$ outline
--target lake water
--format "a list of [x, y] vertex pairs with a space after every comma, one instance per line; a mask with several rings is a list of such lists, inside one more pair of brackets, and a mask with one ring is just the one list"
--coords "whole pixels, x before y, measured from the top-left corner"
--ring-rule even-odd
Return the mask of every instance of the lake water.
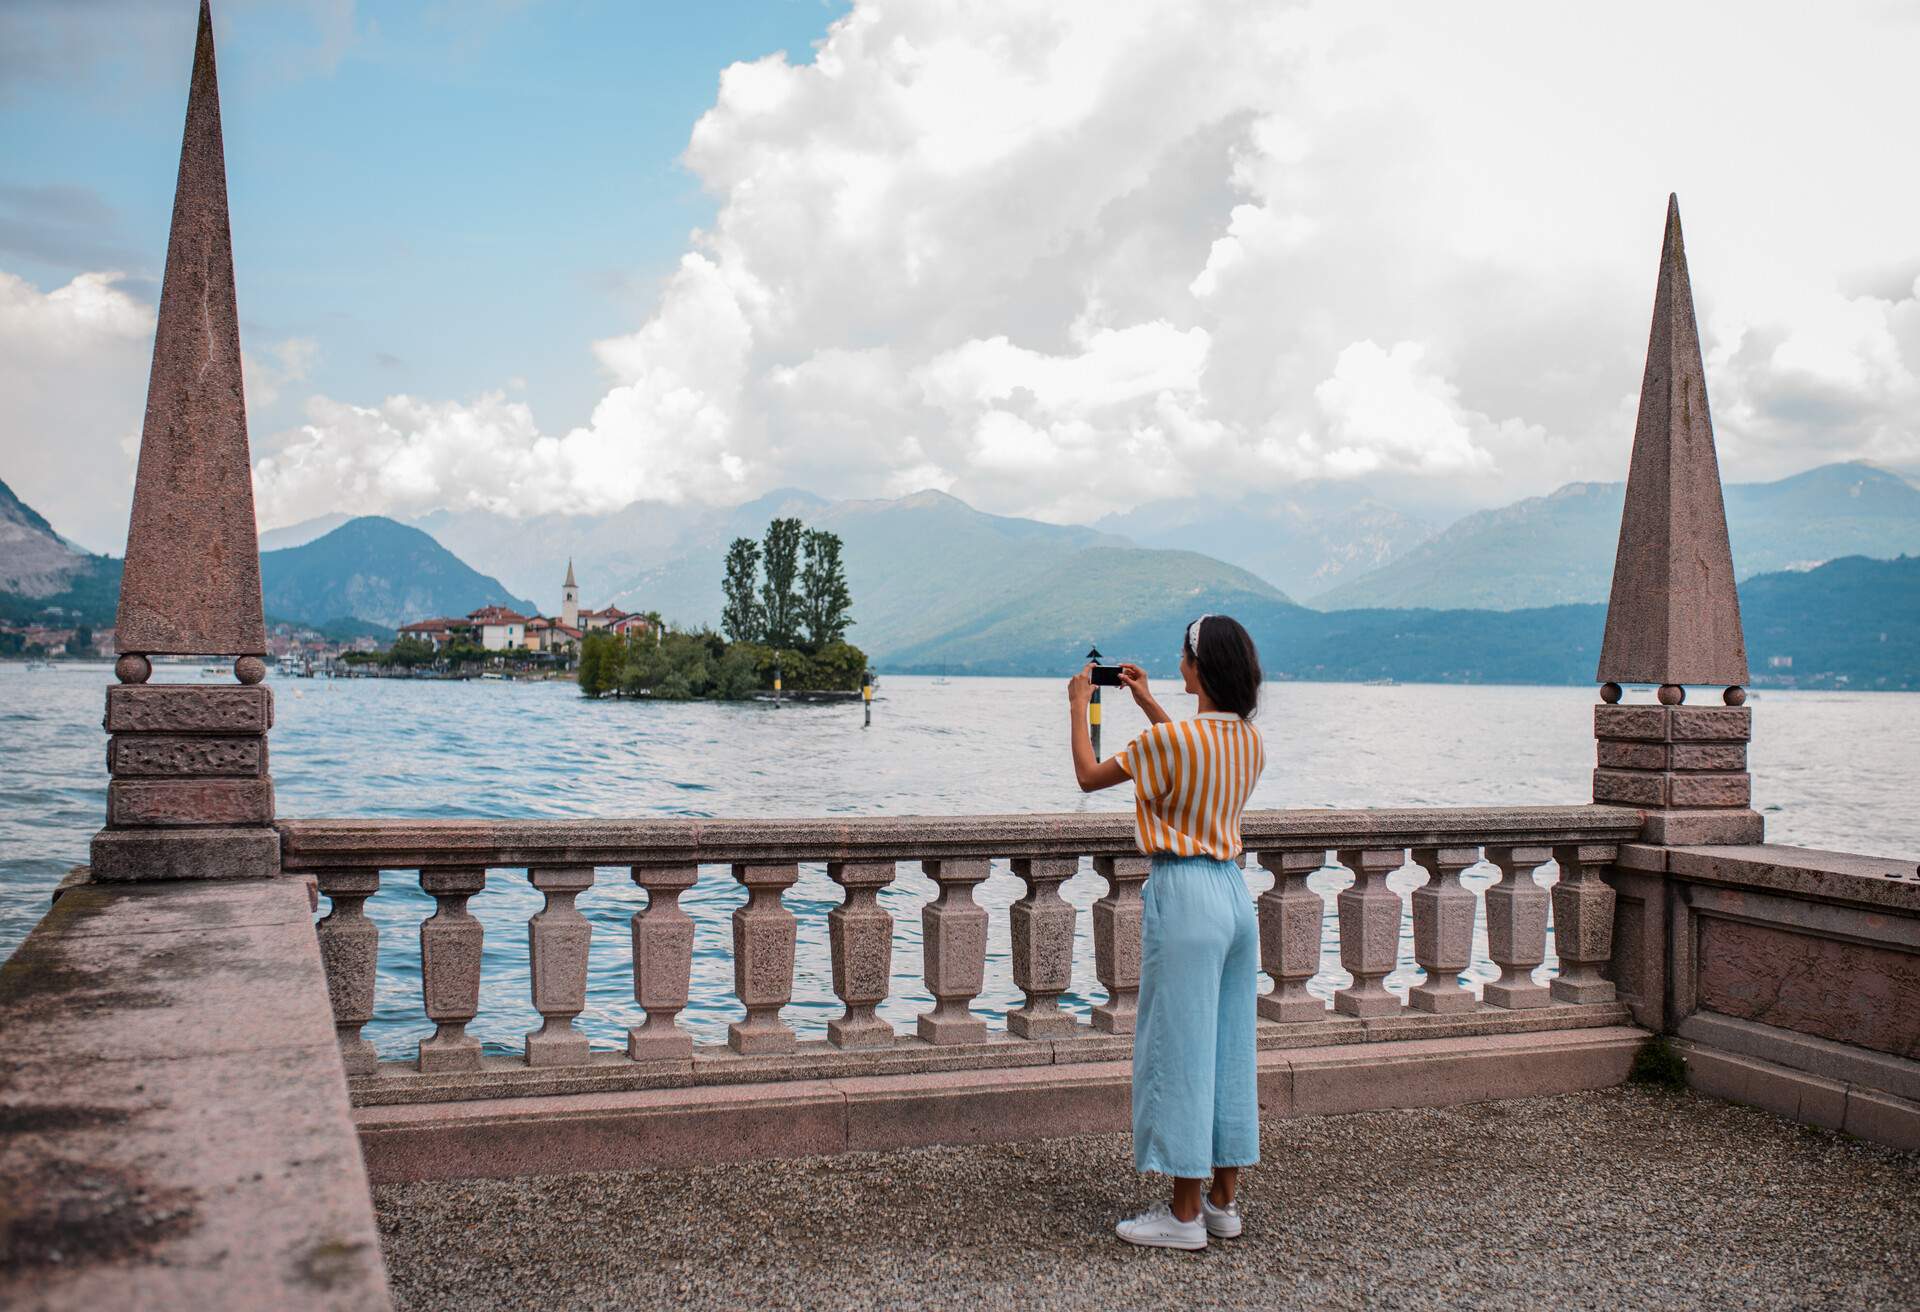
[[[885, 677], [870, 729], [856, 706], [656, 704], [584, 701], [569, 683], [274, 680], [273, 775], [282, 816], [694, 817], [1126, 810], [1125, 789], [1086, 797], [1074, 785], [1066, 751], [1064, 680]], [[1260, 718], [1270, 762], [1252, 803], [1257, 807], [1352, 807], [1585, 802], [1590, 791], [1592, 688], [1270, 684]], [[1772, 841], [1897, 856], [1920, 853], [1915, 797], [1920, 694], [1767, 693], [1754, 703], [1753, 792]], [[105, 809], [104, 665], [35, 670], [0, 662], [0, 959], [9, 954], [43, 913], [52, 886], [85, 856]], [[542, 903], [517, 872], [505, 872], [470, 904], [487, 929], [481, 1014], [471, 1030], [496, 1051], [512, 1051], [539, 1020], [528, 999], [525, 922]], [[366, 1031], [386, 1056], [404, 1056], [431, 1027], [420, 1010], [418, 924], [433, 908], [410, 875], [390, 874], [367, 908], [382, 933], [376, 1020]], [[599, 1046], [617, 1047], [642, 1014], [633, 1000], [628, 922], [646, 899], [621, 870], [606, 870], [578, 903], [594, 927], [589, 1009], [578, 1022]], [[746, 896], [722, 868], [710, 868], [681, 902], [696, 919], [695, 997], [680, 1022], [708, 1041], [742, 1012], [732, 998], [729, 914]], [[784, 1014], [808, 1038], [840, 1010], [831, 993], [824, 915], [842, 896], [815, 866], [785, 896], [800, 922], [795, 1000]], [[920, 982], [919, 908], [935, 888], [909, 864], [881, 901], [896, 917], [895, 991], [880, 1013], [903, 1029], [931, 1002]], [[1020, 999], [1011, 982], [1005, 909], [1022, 889], [999, 868], [976, 895], [991, 911], [988, 984], [975, 1009], [992, 1020]], [[1071, 1010], [1082, 1013], [1103, 996], [1094, 978], [1090, 916], [1080, 916]], [[1323, 996], [1344, 983], [1332, 937], [1331, 897], [1351, 876], [1328, 869], [1312, 882], [1329, 901], [1328, 960], [1312, 988]], [[1145, 726], [1128, 697], [1106, 701], [1108, 752]], [[1063, 889], [1083, 911], [1105, 888], [1089, 868]], [[1396, 989], [1415, 982], [1408, 927]], [[1159, 690], [1176, 718], [1193, 713], [1192, 699]], [[192, 667], [171, 666], [156, 679], [199, 682]], [[1404, 893], [1423, 878], [1407, 871], [1390, 882]], [[1486, 866], [1465, 881], [1480, 890], [1493, 872]], [[1474, 975], [1492, 978], [1482, 947]], [[1255, 869], [1248, 884], [1261, 890], [1271, 878]]]

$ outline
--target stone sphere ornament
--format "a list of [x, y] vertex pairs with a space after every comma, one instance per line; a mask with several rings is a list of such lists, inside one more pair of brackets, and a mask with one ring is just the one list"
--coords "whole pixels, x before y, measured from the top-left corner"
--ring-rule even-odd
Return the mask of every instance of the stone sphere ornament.
[[1723, 694], [1723, 700], [1726, 705], [1736, 707], [1743, 705], [1747, 699], [1747, 692], [1742, 686], [1734, 685], [1726, 688]]
[[1623, 694], [1621, 686], [1614, 682], [1607, 682], [1600, 688], [1600, 697], [1603, 702], [1610, 705], [1619, 703]]
[[235, 660], [234, 669], [236, 677], [241, 684], [252, 685], [260, 683], [266, 676], [266, 666], [258, 656], [246, 655]]
[[1685, 699], [1685, 689], [1681, 685], [1673, 684], [1664, 684], [1659, 689], [1657, 695], [1658, 699], [1661, 704], [1672, 706], [1682, 704]]
[[119, 682], [127, 684], [139, 684], [147, 682], [151, 675], [152, 669], [150, 661], [143, 655], [129, 653], [119, 656], [114, 667], [116, 676]]

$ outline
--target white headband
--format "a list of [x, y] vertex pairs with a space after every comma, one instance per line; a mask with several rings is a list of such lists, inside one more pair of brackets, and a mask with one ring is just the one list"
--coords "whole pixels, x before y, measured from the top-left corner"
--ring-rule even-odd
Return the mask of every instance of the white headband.
[[1198, 644], [1202, 623], [1207, 619], [1213, 617], [1210, 612], [1194, 620], [1187, 631], [1186, 640], [1188, 649], [1197, 661], [1198, 653]]

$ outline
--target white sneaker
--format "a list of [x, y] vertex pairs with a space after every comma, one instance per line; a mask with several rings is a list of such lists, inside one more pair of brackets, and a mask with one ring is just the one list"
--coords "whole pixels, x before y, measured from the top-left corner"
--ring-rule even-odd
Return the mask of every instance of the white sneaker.
[[1209, 1235], [1225, 1239], [1238, 1238], [1242, 1231], [1242, 1222], [1236, 1200], [1223, 1208], [1213, 1206], [1209, 1197], [1203, 1194], [1201, 1206], [1200, 1219]]
[[1208, 1245], [1208, 1230], [1200, 1216], [1184, 1222], [1173, 1216], [1167, 1203], [1161, 1202], [1138, 1216], [1121, 1221], [1116, 1227], [1116, 1232], [1121, 1239], [1136, 1245], [1190, 1250], [1205, 1250]]

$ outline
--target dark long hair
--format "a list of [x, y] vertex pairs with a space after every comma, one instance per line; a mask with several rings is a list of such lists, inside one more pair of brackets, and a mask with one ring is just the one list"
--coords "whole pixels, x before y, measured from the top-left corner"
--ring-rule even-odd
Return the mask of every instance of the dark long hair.
[[1183, 650], [1196, 667], [1200, 684], [1216, 707], [1250, 720], [1256, 714], [1262, 675], [1257, 649], [1249, 634], [1239, 622], [1228, 616], [1208, 614], [1199, 621], [1197, 645], [1193, 638], [1194, 626], [1190, 625], [1182, 640]]

